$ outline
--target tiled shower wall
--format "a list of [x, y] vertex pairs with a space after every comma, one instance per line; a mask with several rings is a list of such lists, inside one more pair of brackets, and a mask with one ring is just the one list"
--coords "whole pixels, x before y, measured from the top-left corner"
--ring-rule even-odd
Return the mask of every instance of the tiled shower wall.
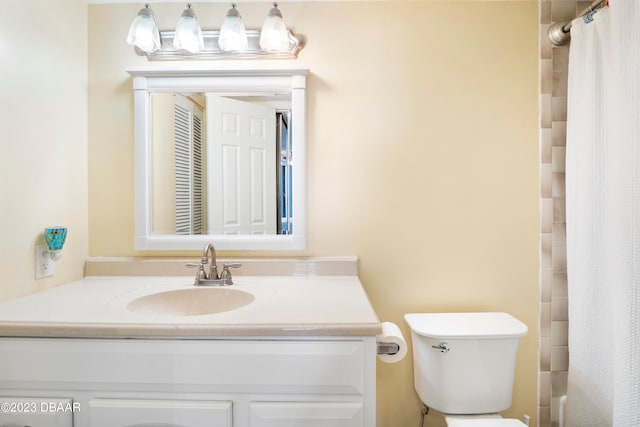
[[541, 251], [540, 272], [540, 334], [539, 357], [539, 402], [538, 413], [539, 427], [558, 427], [558, 417], [560, 397], [566, 394], [568, 361], [568, 336], [566, 246], [565, 195], [565, 159], [567, 104], [567, 78], [569, 47], [552, 47], [547, 36], [548, 26], [554, 22], [567, 22], [590, 5], [591, 1], [561, 0], [539, 0], [540, 110], [540, 244]]

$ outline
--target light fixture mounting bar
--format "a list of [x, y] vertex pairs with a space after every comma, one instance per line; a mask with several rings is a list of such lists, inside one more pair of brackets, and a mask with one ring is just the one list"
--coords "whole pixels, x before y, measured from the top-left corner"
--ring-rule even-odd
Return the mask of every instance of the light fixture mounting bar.
[[255, 30], [247, 29], [248, 49], [242, 52], [222, 52], [218, 46], [218, 42], [219, 30], [203, 30], [204, 49], [198, 53], [194, 54], [187, 51], [175, 49], [173, 46], [174, 31], [160, 31], [160, 35], [162, 48], [152, 53], [145, 53], [136, 47], [135, 50], [138, 55], [145, 56], [152, 61], [199, 59], [203, 60], [222, 59], [295, 59], [298, 53], [304, 45], [303, 37], [294, 35], [289, 31], [289, 50], [278, 52], [267, 52], [261, 49], [259, 44], [260, 36], [260, 30]]

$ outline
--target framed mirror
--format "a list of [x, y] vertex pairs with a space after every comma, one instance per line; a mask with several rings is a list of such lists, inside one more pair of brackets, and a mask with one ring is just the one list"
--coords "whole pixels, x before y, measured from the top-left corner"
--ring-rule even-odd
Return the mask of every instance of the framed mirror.
[[133, 78], [134, 100], [135, 179], [135, 248], [142, 250], [165, 250], [200, 249], [210, 242], [221, 250], [303, 250], [306, 243], [306, 78], [309, 68], [294, 64], [264, 64], [256, 66], [255, 62], [246, 66], [225, 64], [203, 67], [131, 67], [126, 70]]

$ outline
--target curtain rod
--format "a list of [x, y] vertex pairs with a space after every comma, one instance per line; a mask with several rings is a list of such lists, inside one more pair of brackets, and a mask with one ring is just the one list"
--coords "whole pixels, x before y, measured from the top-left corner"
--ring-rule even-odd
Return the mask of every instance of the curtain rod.
[[[570, 32], [573, 20], [562, 23], [554, 23], [549, 27], [548, 36], [551, 42], [555, 46], [565, 46], [570, 40]], [[576, 18], [582, 17], [599, 8], [608, 5], [608, 0], [595, 0], [586, 8], [579, 13]]]

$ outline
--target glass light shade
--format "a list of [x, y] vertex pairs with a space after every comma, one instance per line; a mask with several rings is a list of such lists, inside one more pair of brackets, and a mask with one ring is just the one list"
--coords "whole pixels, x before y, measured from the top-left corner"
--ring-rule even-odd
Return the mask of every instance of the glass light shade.
[[195, 14], [189, 3], [183, 12], [176, 26], [173, 42], [173, 48], [185, 50], [191, 53], [199, 53], [204, 47], [203, 35]]
[[127, 38], [127, 42], [129, 45], [137, 47], [145, 53], [153, 53], [161, 48], [160, 36], [157, 22], [153, 13], [148, 4], [142, 9], [141, 9], [131, 25]]
[[233, 3], [224, 20], [219, 33], [218, 42], [220, 49], [224, 52], [242, 52], [247, 50], [248, 46], [248, 41], [245, 28], [242, 22], [240, 13], [237, 11], [235, 2]]
[[287, 51], [290, 45], [289, 38], [289, 32], [286, 27], [281, 13], [277, 7], [277, 3], [273, 2], [273, 7], [270, 11], [262, 27], [259, 42], [261, 49], [267, 52]]

